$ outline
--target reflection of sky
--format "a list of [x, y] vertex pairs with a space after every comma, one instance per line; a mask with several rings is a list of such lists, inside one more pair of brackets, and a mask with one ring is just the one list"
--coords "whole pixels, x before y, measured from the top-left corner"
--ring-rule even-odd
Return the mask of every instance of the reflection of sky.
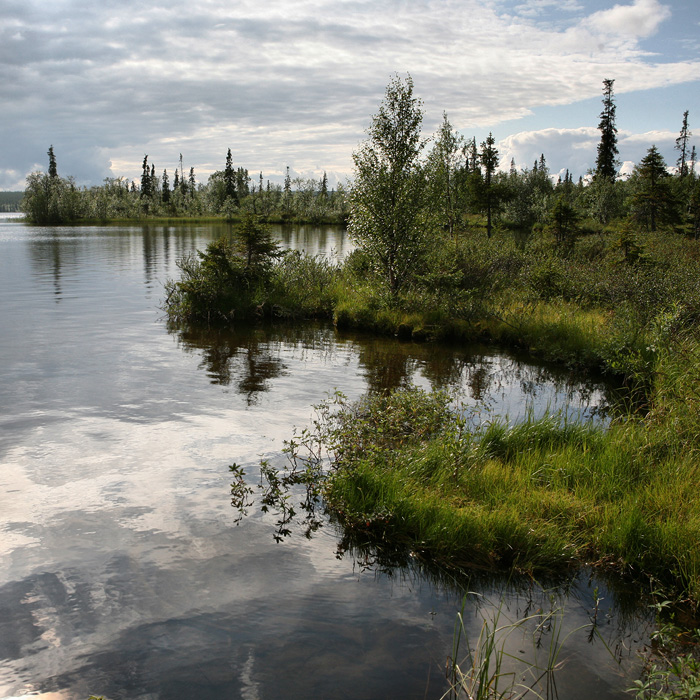
[[[320, 697], [343, 684], [354, 689], [353, 697], [406, 697], [429, 682], [436, 687], [450, 644], [456, 604], [424, 583], [360, 576], [350, 559], [335, 559], [335, 539], [328, 529], [310, 541], [298, 539], [275, 546], [270, 535], [272, 517], [257, 514], [236, 527], [229, 501], [228, 465], [235, 460], [255, 473], [260, 454], [279, 460], [283, 440], [311, 420], [311, 407], [337, 386], [352, 399], [363, 393], [368, 376], [385, 377], [380, 368], [391, 363], [420, 383], [438, 375], [447, 361], [433, 348], [389, 341], [335, 340], [332, 330], [292, 333], [292, 339], [260, 331], [220, 338], [231, 350], [231, 381], [214, 383], [206, 365], [207, 339], [188, 340], [167, 333], [158, 308], [164, 278], [173, 273], [176, 256], [206, 241], [191, 233], [150, 234], [147, 246], [141, 228], [45, 230], [0, 224], [0, 324], [0, 427], [0, 563], [0, 696], [19, 696], [35, 691], [66, 700], [100, 692], [113, 697]], [[461, 383], [508, 388], [517, 395], [533, 378], [506, 358], [486, 358], [489, 367], [504, 365], [504, 379], [474, 378], [479, 369], [466, 361], [450, 365]], [[239, 374], [259, 365], [241, 364], [241, 355], [267, 358], [265, 381], [241, 384]]]

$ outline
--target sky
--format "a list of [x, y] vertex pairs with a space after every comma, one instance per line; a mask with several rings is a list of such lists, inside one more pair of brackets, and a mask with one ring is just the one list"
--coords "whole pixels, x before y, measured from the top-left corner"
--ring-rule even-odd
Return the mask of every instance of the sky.
[[595, 163], [603, 79], [614, 79], [620, 159], [626, 172], [655, 144], [671, 166], [678, 158], [674, 145], [687, 109], [694, 143], [700, 151], [700, 0], [398, 0], [0, 0], [0, 190], [22, 190], [28, 173], [48, 169], [47, 149], [53, 144], [60, 175], [72, 175], [80, 185], [100, 185], [105, 177], [139, 178], [143, 159], [172, 175], [182, 153], [185, 171], [194, 166], [198, 182], [224, 167], [227, 149], [231, 148], [234, 164], [281, 183], [288, 165], [292, 176], [319, 178], [326, 171], [332, 186], [353, 177], [352, 152], [357, 149], [393, 75], [411, 76], [424, 108], [423, 135], [434, 135], [445, 113], [458, 133], [481, 142], [492, 132], [504, 167], [529, 167], [543, 153], [551, 171], [584, 175]]

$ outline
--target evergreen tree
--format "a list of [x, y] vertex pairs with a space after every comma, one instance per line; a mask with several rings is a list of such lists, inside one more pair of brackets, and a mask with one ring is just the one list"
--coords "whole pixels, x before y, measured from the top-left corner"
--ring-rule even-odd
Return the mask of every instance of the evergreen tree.
[[164, 169], [162, 179], [162, 202], [165, 204], [169, 204], [170, 200], [170, 196], [169, 181], [167, 173], [167, 169]]
[[479, 164], [479, 158], [477, 146], [476, 142], [475, 137], [471, 137], [473, 138], [468, 142], [466, 149], [467, 167], [469, 172], [474, 172], [478, 170]]
[[328, 195], [328, 180], [326, 171], [324, 171], [323, 176], [320, 183], [320, 193], [322, 197], [326, 198]]
[[458, 214], [457, 206], [459, 178], [458, 172], [460, 164], [461, 154], [464, 148], [463, 138], [452, 128], [446, 113], [443, 113], [443, 121], [435, 138], [434, 145], [428, 157], [427, 167], [430, 193], [431, 207], [440, 219], [440, 223], [446, 227], [451, 235], [454, 231]]
[[549, 229], [554, 233], [557, 244], [561, 246], [571, 247], [573, 244], [578, 233], [578, 216], [575, 210], [569, 202], [566, 194], [562, 193], [556, 199], [549, 213]]
[[616, 177], [618, 164], [617, 131], [615, 119], [616, 106], [613, 99], [613, 88], [614, 80], [606, 79], [603, 82], [604, 86], [603, 95], [603, 110], [600, 115], [600, 121], [598, 127], [601, 132], [601, 139], [598, 145], [595, 176], [605, 178], [614, 181]]
[[683, 115], [683, 119], [681, 131], [679, 136], [675, 142], [675, 149], [679, 151], [679, 156], [677, 162], [677, 171], [680, 178], [686, 177], [689, 173], [688, 159], [689, 153], [688, 149], [689, 143], [689, 139], [692, 135], [688, 127], [688, 118], [689, 112], [687, 109]]
[[148, 163], [148, 155], [145, 155], [142, 165], [141, 188], [140, 195], [142, 199], [150, 197], [151, 193], [151, 188], [150, 169]]
[[289, 166], [286, 166], [286, 173], [284, 182], [283, 199], [283, 205], [285, 213], [289, 214], [291, 211], [291, 201], [292, 197], [291, 188], [291, 181], [290, 170]]
[[226, 199], [230, 199], [237, 203], [238, 199], [236, 188], [236, 174], [233, 165], [231, 150], [229, 147], [227, 154], [224, 172], [224, 196]]
[[249, 184], [251, 179], [249, 175], [248, 170], [241, 167], [238, 167], [236, 171], [236, 190], [238, 201], [242, 201], [250, 193]]
[[49, 177], [54, 178], [58, 177], [56, 160], [54, 152], [53, 145], [51, 145], [48, 150], [47, 154], [49, 158], [49, 164], [48, 173]]
[[635, 191], [632, 198], [633, 214], [637, 221], [651, 231], [656, 231], [659, 223], [673, 223], [678, 219], [676, 203], [669, 182], [670, 178], [665, 160], [653, 144], [635, 170]]
[[487, 237], [490, 238], [492, 234], [492, 219], [495, 207], [497, 206], [497, 191], [494, 180], [497, 167], [498, 167], [498, 151], [495, 147], [495, 140], [491, 132], [485, 142], [481, 143], [480, 162], [483, 169], [484, 180], [483, 199], [484, 207], [487, 214]]
[[272, 235], [270, 228], [260, 222], [259, 218], [249, 211], [245, 211], [242, 223], [234, 229], [234, 247], [236, 251], [245, 261], [245, 267], [250, 270], [262, 271], [268, 268], [275, 258], [281, 257], [283, 253]]
[[193, 166], [189, 169], [188, 186], [190, 197], [194, 197], [196, 190], [196, 185], [195, 170]]

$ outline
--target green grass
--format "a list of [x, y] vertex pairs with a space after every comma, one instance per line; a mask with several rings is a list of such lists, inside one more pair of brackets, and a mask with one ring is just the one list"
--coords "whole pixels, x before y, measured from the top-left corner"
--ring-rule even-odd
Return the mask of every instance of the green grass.
[[[696, 601], [700, 600], [700, 504], [695, 494], [700, 468], [697, 458], [697, 430], [677, 430], [655, 408], [644, 418], [632, 417], [605, 427], [564, 421], [552, 415], [511, 425], [495, 419], [470, 430], [461, 414], [451, 409], [444, 393], [428, 393], [414, 388], [368, 397], [356, 405], [341, 401], [338, 412], [323, 406], [314, 431], [291, 446], [292, 459], [302, 458], [306, 444], [323, 445], [329, 451], [332, 467], [321, 484], [327, 506], [350, 531], [409, 550], [415, 557], [451, 569], [473, 568], [547, 575], [589, 562], [640, 578], [651, 578]], [[698, 369], [686, 366], [686, 376]]]

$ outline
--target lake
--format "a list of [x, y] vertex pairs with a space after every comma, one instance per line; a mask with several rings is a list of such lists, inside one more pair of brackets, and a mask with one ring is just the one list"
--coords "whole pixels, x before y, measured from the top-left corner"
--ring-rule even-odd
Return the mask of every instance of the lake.
[[[242, 464], [255, 484], [261, 456], [281, 463], [282, 442], [312, 419], [312, 407], [337, 388], [353, 399], [370, 390], [413, 384], [451, 388], [482, 416], [508, 415], [510, 420], [547, 409], [598, 420], [610, 397], [610, 387], [483, 347], [448, 347], [337, 333], [331, 325], [243, 327], [182, 332], [168, 328], [160, 307], [165, 279], [177, 275], [176, 259], [217, 237], [223, 229], [211, 226], [31, 227], [8, 215], [0, 221], [0, 552], [0, 698], [87, 699], [90, 693], [125, 699], [244, 698], [440, 698], [447, 690], [444, 672], [466, 584], [471, 592], [463, 612], [467, 631], [474, 640], [490, 614], [514, 621], [536, 612], [541, 616], [510, 631], [503, 643], [517, 673], [525, 673], [521, 660], [540, 660], [557, 636], [563, 643], [554, 698], [624, 698], [638, 670], [637, 652], [648, 636], [649, 615], [635, 607], [635, 592], [583, 570], [566, 581], [536, 583], [476, 576], [468, 584], [446, 580], [417, 566], [392, 568], [365, 551], [338, 547], [342, 533], [331, 523], [310, 539], [299, 535], [274, 543], [274, 516], [253, 512], [239, 523], [230, 502], [229, 464]], [[284, 246], [340, 257], [352, 247], [342, 229], [299, 227], [276, 231]]]

